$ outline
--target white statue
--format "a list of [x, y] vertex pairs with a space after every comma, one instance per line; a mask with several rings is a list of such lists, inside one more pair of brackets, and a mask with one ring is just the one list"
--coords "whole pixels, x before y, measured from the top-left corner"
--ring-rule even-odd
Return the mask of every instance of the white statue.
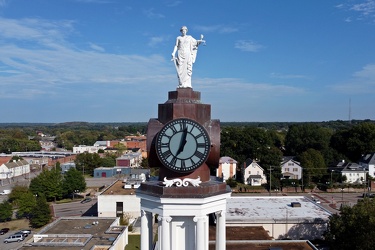
[[[195, 63], [198, 47], [201, 43], [205, 44], [202, 34], [200, 40], [196, 40], [191, 36], [186, 34], [188, 30], [186, 26], [182, 26], [180, 31], [182, 35], [177, 37], [173, 52], [172, 53], [172, 60], [174, 63], [176, 68], [179, 81], [178, 88], [192, 88], [191, 84], [192, 68], [194, 63]], [[178, 53], [177, 57], [175, 56], [177, 51]]]

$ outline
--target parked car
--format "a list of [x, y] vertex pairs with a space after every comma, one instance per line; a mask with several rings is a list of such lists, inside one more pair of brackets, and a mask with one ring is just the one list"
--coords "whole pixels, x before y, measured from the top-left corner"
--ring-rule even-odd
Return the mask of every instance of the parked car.
[[0, 195], [7, 195], [11, 193], [11, 190], [4, 190], [0, 192]]
[[31, 230], [27, 229], [23, 229], [14, 234], [20, 234], [24, 236], [25, 237], [27, 237], [30, 233], [31, 235]]
[[373, 193], [363, 193], [362, 196], [363, 198], [367, 197], [368, 198], [374, 198], [375, 196], [375, 194]]
[[87, 203], [93, 200], [90, 198], [85, 198], [85, 199], [80, 202], [83, 203]]
[[4, 243], [7, 243], [5, 244], [12, 242], [19, 242], [24, 240], [24, 236], [20, 234], [15, 234], [8, 237], [9, 238], [4, 239]]
[[2, 235], [8, 232], [9, 230], [9, 228], [3, 228], [1, 229], [0, 230], [0, 235]]

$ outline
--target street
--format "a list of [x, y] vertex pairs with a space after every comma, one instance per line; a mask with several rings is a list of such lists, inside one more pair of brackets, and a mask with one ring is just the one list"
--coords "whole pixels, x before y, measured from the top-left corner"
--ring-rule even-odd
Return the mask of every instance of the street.
[[52, 205], [54, 214], [53, 217], [57, 218], [61, 217], [72, 216], [97, 216], [97, 199], [93, 197], [92, 201], [83, 204], [78, 201], [73, 202], [69, 203], [55, 204]]

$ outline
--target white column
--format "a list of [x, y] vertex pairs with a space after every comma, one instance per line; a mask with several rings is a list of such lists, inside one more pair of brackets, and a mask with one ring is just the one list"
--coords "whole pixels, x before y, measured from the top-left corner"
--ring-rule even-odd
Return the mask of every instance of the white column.
[[159, 214], [158, 218], [159, 224], [158, 228], [159, 228], [158, 234], [159, 244], [159, 249], [162, 250], [171, 250], [171, 240], [170, 223], [172, 219], [171, 217], [167, 216], [160, 216]]
[[207, 215], [205, 216], [194, 217], [193, 221], [196, 222], [196, 250], [208, 250], [208, 240], [206, 236], [208, 235], [207, 232], [205, 232], [207, 221]]
[[[152, 213], [148, 212], [144, 210], [141, 210], [141, 250], [151, 250], [152, 248], [152, 238], [153, 234], [152, 221]], [[150, 240], [151, 238], [151, 242]]]
[[216, 215], [216, 245], [215, 249], [218, 250], [226, 250], [226, 222], [225, 211], [219, 211], [215, 213]]

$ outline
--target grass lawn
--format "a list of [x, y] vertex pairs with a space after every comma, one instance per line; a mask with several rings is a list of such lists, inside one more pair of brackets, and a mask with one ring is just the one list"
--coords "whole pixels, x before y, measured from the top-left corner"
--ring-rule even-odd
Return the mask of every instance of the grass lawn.
[[129, 235], [128, 238], [128, 242], [129, 240], [127, 247], [126, 245], [125, 250], [139, 250], [140, 248], [140, 235]]
[[30, 228], [29, 223], [30, 222], [26, 219], [19, 219], [17, 220], [13, 220], [5, 222], [0, 223], [0, 228], [10, 228], [10, 230], [15, 230], [26, 229]]

